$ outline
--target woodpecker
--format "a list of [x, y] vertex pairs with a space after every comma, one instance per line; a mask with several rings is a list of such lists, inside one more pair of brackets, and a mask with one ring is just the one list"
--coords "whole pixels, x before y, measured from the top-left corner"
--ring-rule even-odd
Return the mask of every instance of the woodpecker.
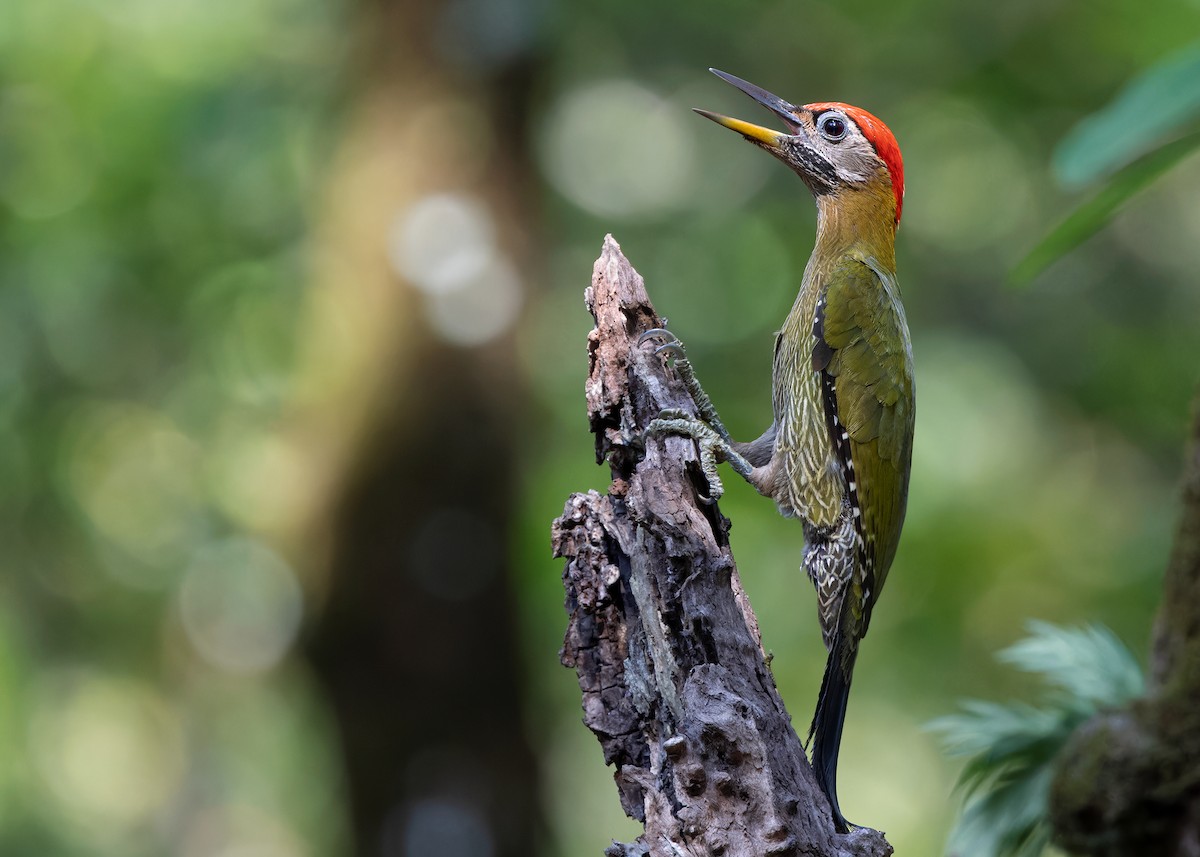
[[913, 367], [910, 338], [895, 273], [895, 241], [904, 195], [903, 165], [898, 144], [885, 124], [866, 110], [834, 101], [795, 106], [735, 76], [710, 70], [774, 113], [788, 129], [781, 132], [697, 108], [699, 114], [735, 132], [788, 165], [811, 190], [818, 212], [815, 245], [793, 305], [775, 339], [772, 379], [774, 421], [758, 439], [743, 443], [732, 440], [694, 374], [678, 340], [663, 328], [644, 335], [668, 341], [657, 350], [675, 357], [676, 368], [696, 400], [701, 419], [665, 412], [649, 426], [652, 434], [683, 433], [697, 440], [713, 500], [722, 493], [715, 462], [725, 460], [762, 494], [774, 499], [782, 515], [802, 519], [805, 541], [802, 565], [816, 588], [820, 623], [828, 657], [809, 737], [815, 777], [830, 804], [835, 825], [844, 834], [850, 827], [840, 810], [836, 792], [836, 768], [849, 691], [858, 650], [897, 549], [906, 509], [915, 414]]

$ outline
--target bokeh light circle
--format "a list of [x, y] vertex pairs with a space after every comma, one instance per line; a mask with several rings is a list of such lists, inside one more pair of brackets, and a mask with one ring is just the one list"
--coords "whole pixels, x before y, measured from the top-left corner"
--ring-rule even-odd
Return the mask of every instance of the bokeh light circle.
[[660, 214], [689, 200], [695, 166], [693, 139], [681, 119], [691, 116], [646, 88], [626, 80], [611, 80], [566, 92], [551, 109], [537, 139], [542, 169], [553, 186], [574, 204], [598, 216], [634, 216]]
[[233, 538], [208, 547], [201, 551], [186, 570], [179, 594], [180, 615], [187, 638], [197, 652], [213, 666], [232, 673], [245, 674], [259, 673], [275, 665], [284, 655], [296, 636], [302, 615], [303, 602], [300, 587], [292, 571], [277, 554], [253, 539]]

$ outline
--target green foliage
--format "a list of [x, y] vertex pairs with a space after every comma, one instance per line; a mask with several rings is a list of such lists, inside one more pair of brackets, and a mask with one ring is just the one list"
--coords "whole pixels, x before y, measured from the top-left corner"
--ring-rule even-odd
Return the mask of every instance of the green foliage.
[[1059, 180], [1068, 187], [1079, 187], [1112, 174], [1133, 161], [1167, 137], [1185, 128], [1200, 115], [1200, 43], [1194, 43], [1182, 51], [1172, 54], [1133, 77], [1108, 105], [1081, 121], [1060, 143], [1054, 155], [1054, 168]]
[[1056, 178], [1066, 187], [1079, 188], [1099, 179], [1110, 178], [1099, 193], [1074, 210], [1015, 267], [1010, 279], [1017, 285], [1026, 284], [1051, 264], [1103, 228], [1123, 204], [1155, 181], [1200, 146], [1200, 133], [1192, 133], [1164, 144], [1160, 141], [1191, 126], [1200, 115], [1200, 42], [1155, 63], [1133, 78], [1108, 105], [1082, 120], [1058, 145], [1053, 159]]
[[330, 142], [342, 39], [337, 8], [321, 0], [197, 3], [8, 0], [0, 5], [0, 558], [5, 571], [0, 590], [0, 695], [11, 720], [0, 720], [0, 854], [67, 855], [219, 854], [238, 849], [296, 855], [286, 840], [306, 843], [306, 855], [341, 853], [344, 835], [330, 725], [309, 679], [288, 662], [304, 607], [298, 573], [267, 541], [290, 458], [275, 432], [294, 383], [297, 323], [308, 259], [304, 243]]
[[1075, 705], [1090, 716], [1097, 708], [1121, 704], [1143, 694], [1144, 680], [1141, 668], [1132, 654], [1107, 628], [1094, 625], [1073, 629], [1065, 629], [1042, 621], [1031, 621], [1028, 627], [1032, 634], [997, 654], [997, 659], [1025, 672], [1038, 674], [1058, 692], [1053, 698], [1065, 708]]
[[1038, 707], [1016, 702], [963, 701], [961, 713], [942, 717], [928, 725], [931, 730], [941, 733], [947, 754], [968, 759], [958, 783], [968, 803], [951, 838], [949, 853], [974, 857], [1038, 857], [1050, 841], [1045, 815], [1054, 758], [1072, 731], [1099, 709], [1120, 705], [1142, 694], [1143, 677], [1135, 658], [1108, 629], [1095, 625], [1070, 630], [1042, 622], [1029, 623], [1030, 636], [998, 653], [997, 660], [1040, 677], [1049, 686]]
[[1148, 154], [1119, 172], [1097, 194], [1074, 210], [1027, 254], [1013, 269], [1010, 280], [1017, 285], [1027, 284], [1054, 262], [1075, 248], [1103, 228], [1111, 219], [1120, 207], [1193, 152], [1200, 144], [1200, 133], [1193, 133], [1172, 142]]

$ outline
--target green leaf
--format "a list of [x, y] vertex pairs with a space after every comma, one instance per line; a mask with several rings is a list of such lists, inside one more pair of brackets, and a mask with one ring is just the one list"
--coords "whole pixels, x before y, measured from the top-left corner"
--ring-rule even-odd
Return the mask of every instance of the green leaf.
[[1142, 692], [1143, 680], [1136, 660], [1111, 632], [1099, 626], [1067, 629], [1040, 622], [1029, 623], [1029, 636], [997, 654], [998, 659], [1019, 669], [1041, 676], [1049, 687], [1039, 707], [1018, 702], [1000, 703], [977, 700], [963, 701], [960, 712], [934, 720], [928, 728], [941, 733], [947, 755], [968, 757], [957, 786], [967, 802], [950, 840], [950, 854], [960, 857], [1039, 857], [1048, 845], [1049, 831], [1046, 819], [1049, 787], [1053, 774], [1053, 761], [1075, 729], [1099, 708], [1124, 703]]
[[1043, 622], [1031, 621], [1028, 626], [1031, 635], [997, 654], [998, 659], [1026, 672], [1039, 673], [1051, 684], [1061, 689], [1069, 700], [1093, 708], [1119, 705], [1141, 695], [1144, 689], [1141, 669], [1133, 655], [1107, 628], [1095, 625], [1078, 628], [1062, 628]]
[[966, 700], [961, 703], [963, 711], [958, 714], [944, 716], [929, 723], [926, 728], [942, 734], [945, 752], [952, 757], [992, 752], [1000, 745], [1017, 747], [1028, 741], [1036, 741], [1057, 730], [1061, 721], [1056, 714], [1021, 703], [1004, 704], [978, 700]]
[[1025, 257], [1013, 269], [1010, 279], [1013, 285], [1026, 285], [1051, 264], [1094, 234], [1108, 222], [1121, 205], [1200, 146], [1200, 132], [1196, 132], [1166, 145], [1144, 157], [1120, 172], [1098, 193], [1071, 213]]
[[1023, 778], [1009, 780], [971, 802], [964, 811], [962, 818], [950, 838], [950, 854], [974, 857], [998, 857], [1005, 854], [1014, 857], [1035, 857], [1042, 853], [1049, 840], [1049, 831], [1044, 819], [1051, 774], [1048, 767]]
[[1054, 155], [1054, 168], [1060, 182], [1065, 186], [1078, 188], [1094, 180], [1110, 175], [1147, 151], [1159, 141], [1180, 130], [1200, 115], [1200, 43], [1196, 43], [1151, 66], [1130, 80], [1108, 105], [1080, 122], [1059, 144]]

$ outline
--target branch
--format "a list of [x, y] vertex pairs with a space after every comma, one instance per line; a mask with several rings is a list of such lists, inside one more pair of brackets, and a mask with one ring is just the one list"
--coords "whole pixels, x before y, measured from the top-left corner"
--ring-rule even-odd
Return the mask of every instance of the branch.
[[563, 577], [570, 617], [561, 662], [577, 669], [586, 722], [600, 741], [606, 762], [613, 764], [622, 808], [646, 827], [636, 843], [609, 847], [609, 857], [704, 855], [810, 855], [814, 857], [885, 857], [893, 852], [881, 833], [864, 828], [839, 836], [768, 669], [755, 617], [743, 591], [728, 541], [729, 524], [716, 507], [699, 502], [696, 480], [703, 480], [692, 440], [671, 435], [642, 440], [647, 423], [668, 407], [696, 413], [691, 398], [649, 346], [638, 347], [638, 335], [660, 324], [641, 279], [609, 235], [584, 298], [597, 323], [589, 338], [590, 371], [585, 395], [599, 462], [608, 459], [614, 477], [608, 493], [573, 494], [552, 530], [555, 554], [568, 560]]
[[1155, 629], [1151, 669], [1152, 685], [1160, 689], [1178, 679], [1185, 679], [1200, 686], [1200, 597], [1200, 391], [1192, 405], [1193, 418], [1183, 471], [1182, 512], [1163, 585], [1164, 595]]
[[1077, 729], [1060, 755], [1051, 792], [1050, 811], [1056, 842], [1075, 854], [1102, 855], [1153, 854], [1165, 857], [1194, 857], [1200, 853], [1200, 657], [1200, 393], [1193, 402], [1193, 420], [1183, 473], [1181, 516], [1163, 584], [1163, 598], [1155, 625], [1147, 694], [1124, 709], [1099, 713]]

